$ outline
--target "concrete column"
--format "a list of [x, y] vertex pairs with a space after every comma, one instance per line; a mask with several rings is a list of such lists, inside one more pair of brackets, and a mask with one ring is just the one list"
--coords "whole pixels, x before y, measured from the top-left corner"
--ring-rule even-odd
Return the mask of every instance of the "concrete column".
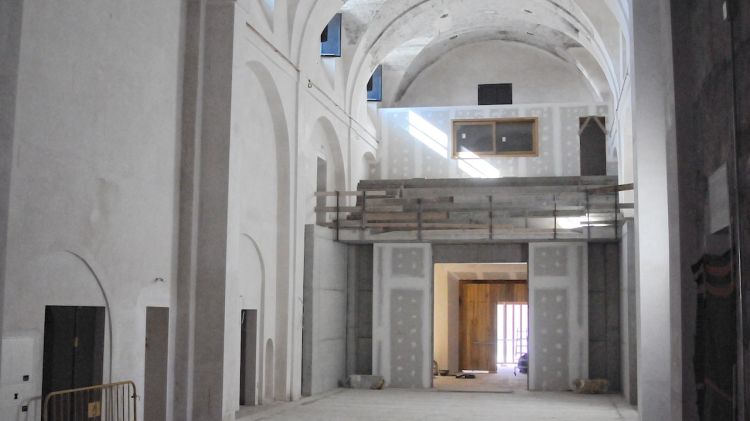
[[183, 92], [183, 138], [181, 160], [180, 211], [178, 278], [176, 296], [175, 396], [174, 419], [189, 420], [218, 420], [223, 418], [223, 386], [227, 227], [228, 187], [234, 24], [235, 3], [228, 0], [195, 0], [187, 3]]
[[676, 155], [676, 138], [674, 124], [674, 84], [669, 0], [633, 0], [633, 128], [635, 169], [636, 255], [638, 331], [638, 402], [641, 420], [681, 420], [682, 383], [679, 224]]
[[0, 60], [0, 337], [2, 337], [4, 291], [5, 281], [6, 251], [12, 163], [14, 139], [17, 82], [22, 21], [23, 0], [9, 0], [0, 2], [0, 56], [3, 60]]

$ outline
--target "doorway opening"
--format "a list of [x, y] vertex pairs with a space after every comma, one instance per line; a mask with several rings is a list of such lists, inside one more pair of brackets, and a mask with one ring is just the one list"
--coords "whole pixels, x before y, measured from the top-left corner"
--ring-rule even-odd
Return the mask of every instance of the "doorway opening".
[[501, 264], [435, 264], [435, 274], [433, 336], [435, 375], [433, 385], [437, 390], [489, 392], [506, 392], [527, 390], [529, 328], [527, 263], [505, 263]]
[[522, 303], [502, 302], [497, 305], [496, 313], [497, 315], [497, 364], [516, 364], [522, 356], [528, 352], [528, 303]]
[[[105, 307], [65, 306], [45, 306], [45, 313], [42, 389], [43, 397], [53, 392], [102, 384], [103, 374]], [[88, 398], [90, 402], [98, 401], [99, 397], [92, 394]]]
[[241, 330], [240, 353], [240, 392], [239, 397], [241, 406], [253, 406], [257, 405], [257, 332], [257, 310], [241, 310]]
[[145, 363], [143, 400], [144, 404], [144, 420], [166, 420], [167, 396], [168, 348], [169, 328], [169, 307], [146, 307]]

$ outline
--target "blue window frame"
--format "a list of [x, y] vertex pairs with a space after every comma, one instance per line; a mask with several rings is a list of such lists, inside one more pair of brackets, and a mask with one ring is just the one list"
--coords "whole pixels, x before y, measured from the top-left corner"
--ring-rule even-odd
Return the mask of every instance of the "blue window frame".
[[378, 65], [368, 82], [367, 87], [367, 101], [382, 101], [382, 65]]
[[337, 13], [326, 26], [321, 34], [321, 47], [320, 54], [324, 57], [341, 57], [341, 31], [342, 15], [341, 13]]

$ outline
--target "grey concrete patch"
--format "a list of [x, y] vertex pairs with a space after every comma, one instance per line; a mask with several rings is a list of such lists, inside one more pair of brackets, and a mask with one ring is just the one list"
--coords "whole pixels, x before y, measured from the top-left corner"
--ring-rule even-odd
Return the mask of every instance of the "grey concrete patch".
[[422, 387], [423, 352], [421, 339], [423, 326], [422, 315], [424, 303], [423, 293], [418, 290], [394, 289], [391, 293], [391, 335], [390, 339], [391, 347], [391, 378], [389, 386], [418, 388]]
[[528, 262], [528, 244], [508, 243], [506, 244], [433, 244], [432, 248], [433, 262], [436, 263], [517, 263]]
[[392, 274], [394, 276], [402, 276], [407, 277], [420, 278], [424, 276], [424, 268], [423, 249], [419, 248], [397, 247], [392, 250], [391, 262]]
[[537, 248], [537, 257], [535, 260], [534, 272], [536, 276], [568, 276], [568, 248], [564, 246], [546, 246]]
[[568, 379], [569, 326], [567, 317], [569, 310], [568, 292], [564, 289], [541, 289], [536, 292], [533, 304], [536, 317], [532, 330], [535, 334], [535, 347], [530, 351], [537, 354], [536, 364], [531, 370], [531, 374], [534, 378], [536, 384], [540, 385], [543, 390], [569, 390]]

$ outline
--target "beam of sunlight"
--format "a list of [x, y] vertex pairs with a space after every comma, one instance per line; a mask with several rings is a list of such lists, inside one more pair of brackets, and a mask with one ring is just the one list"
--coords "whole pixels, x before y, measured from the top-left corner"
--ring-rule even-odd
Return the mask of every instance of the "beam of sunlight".
[[586, 220], [585, 217], [579, 216], [573, 217], [557, 217], [557, 223], [560, 228], [569, 230], [573, 229], [582, 228], [582, 223]]
[[469, 151], [461, 151], [462, 159], [461, 157], [458, 162], [458, 168], [469, 176], [477, 178], [499, 178], [501, 175], [500, 171], [486, 160], [480, 158], [475, 154]]
[[417, 114], [409, 110], [409, 125], [408, 130], [411, 135], [435, 152], [444, 158], [448, 158], [448, 138], [446, 134]]
[[560, 228], [569, 230], [582, 228], [585, 227], [606, 227], [612, 225], [611, 223], [607, 222], [608, 217], [599, 215], [589, 214], [585, 214], [581, 216], [565, 217], [557, 217], [557, 224]]

